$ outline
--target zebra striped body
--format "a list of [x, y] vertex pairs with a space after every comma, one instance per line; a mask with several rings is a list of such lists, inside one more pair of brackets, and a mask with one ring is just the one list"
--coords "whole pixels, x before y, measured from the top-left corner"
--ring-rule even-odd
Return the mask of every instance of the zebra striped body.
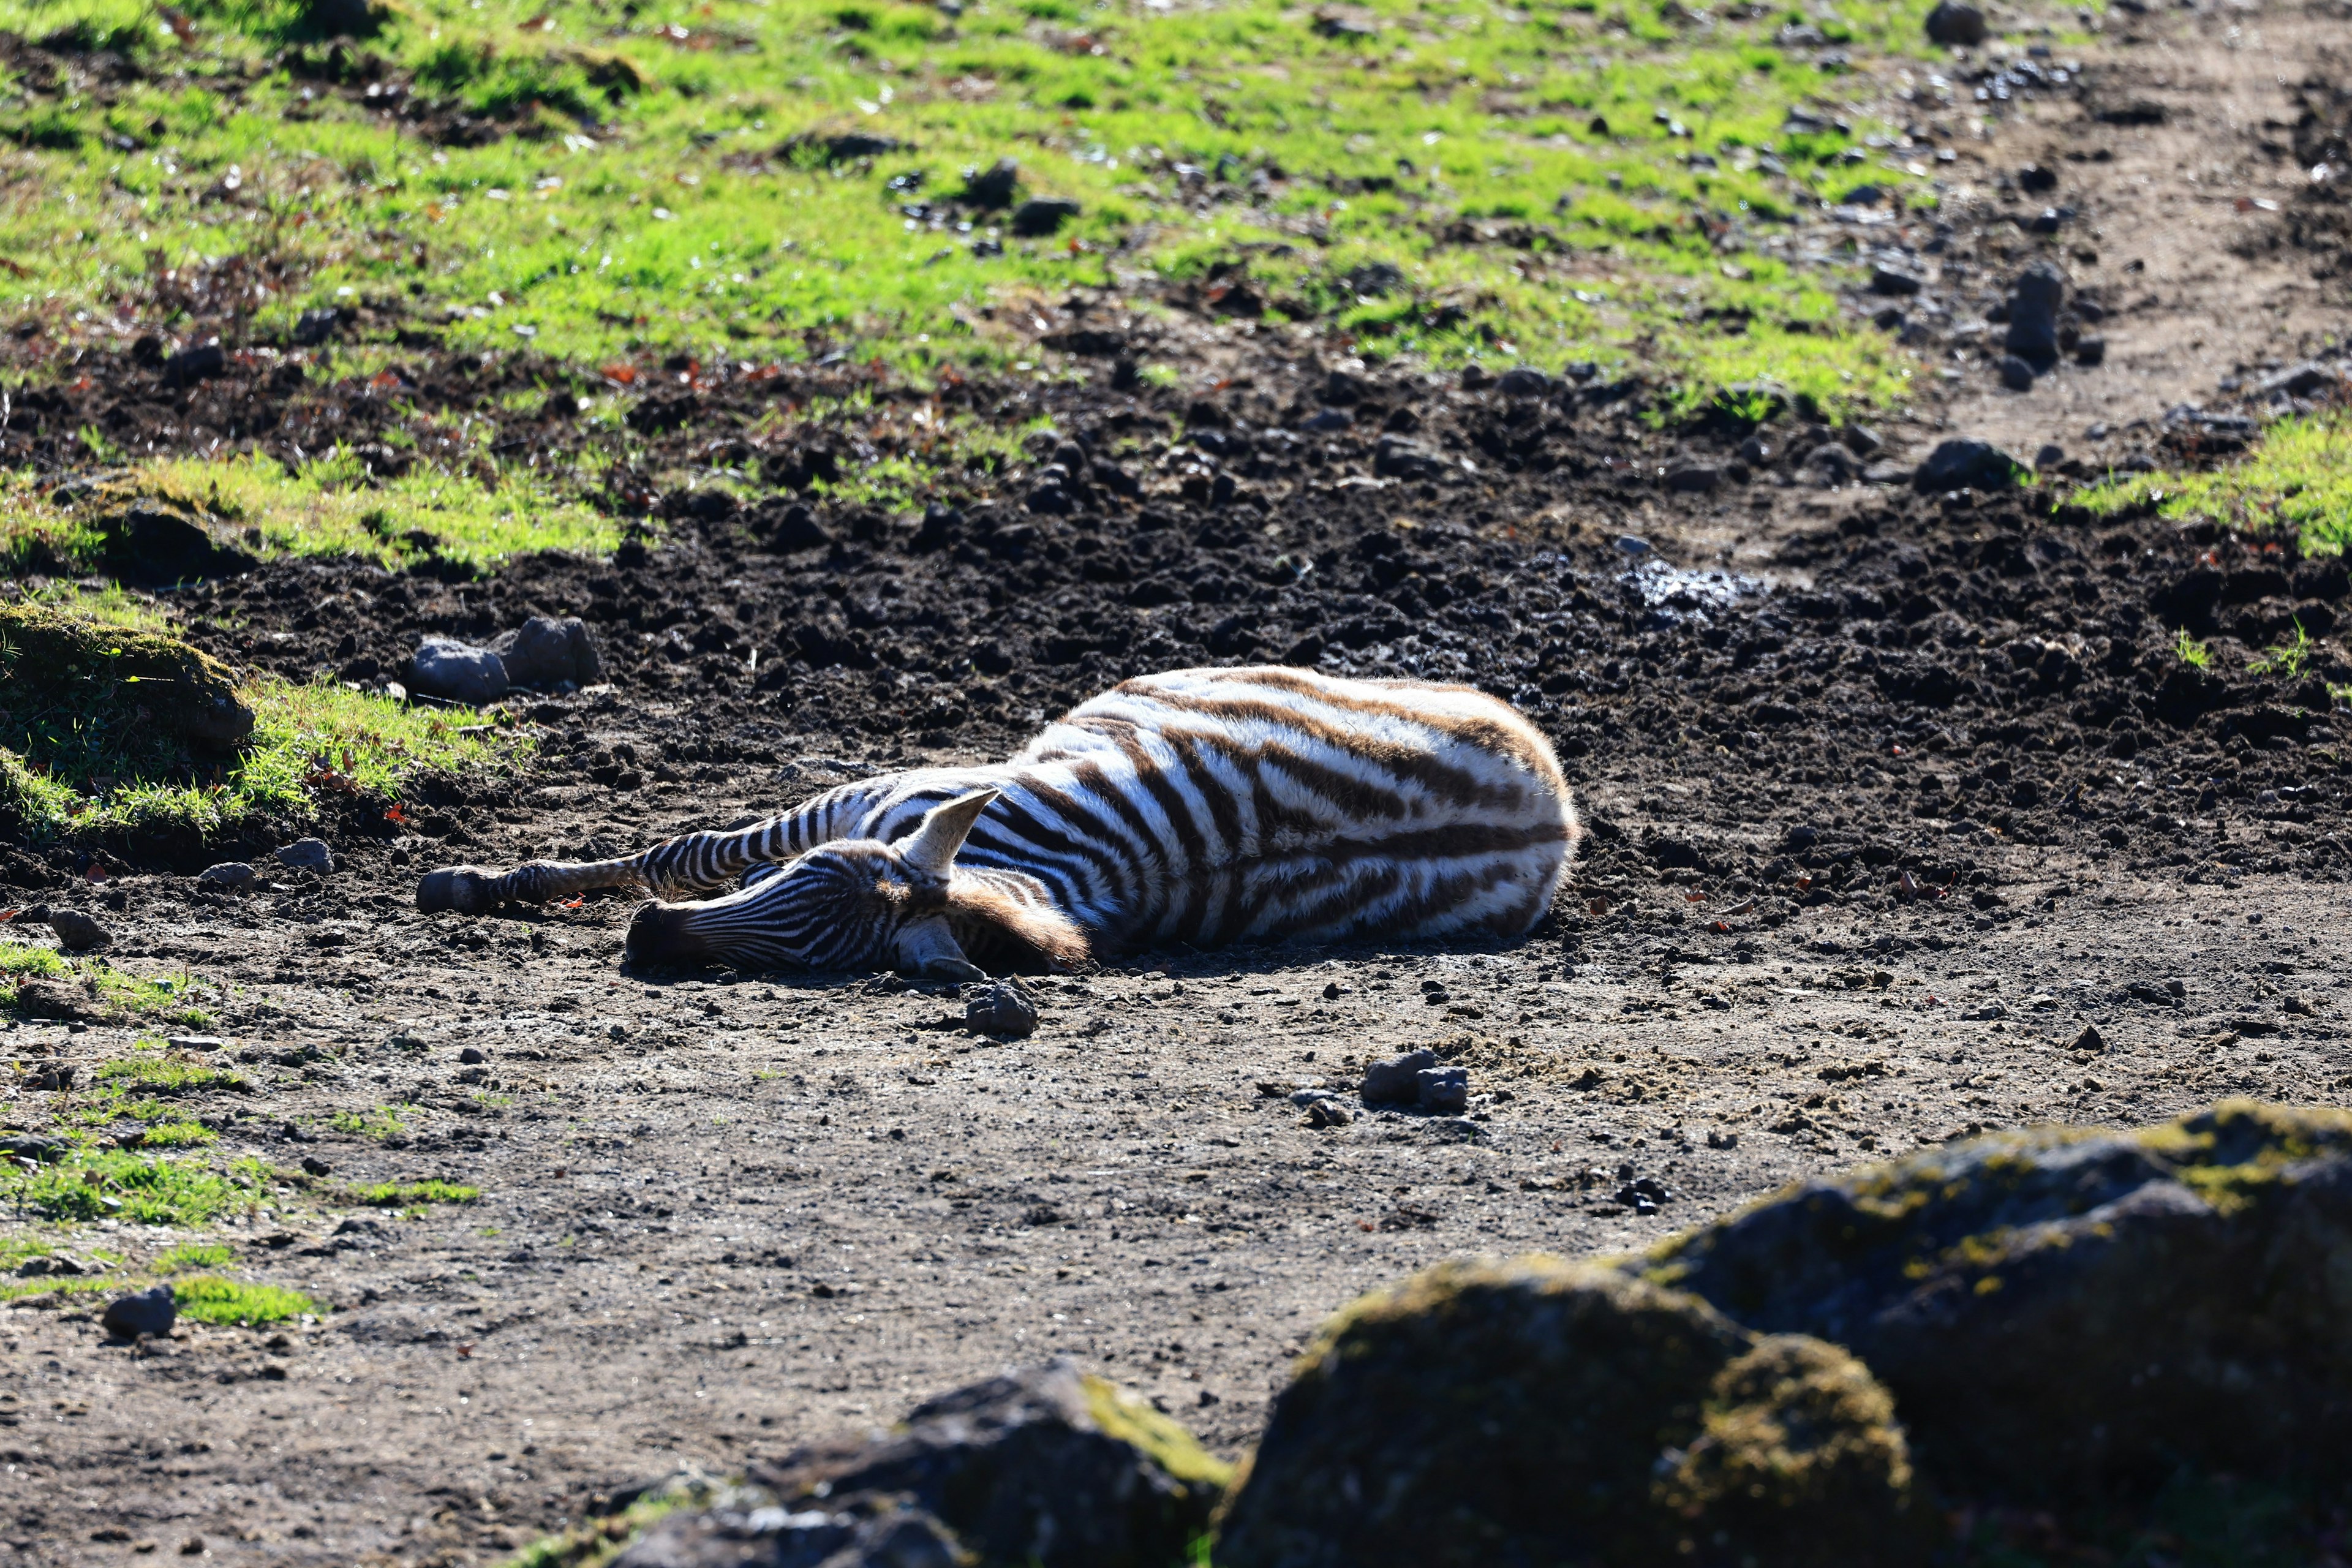
[[[1017, 963], [1173, 944], [1433, 935], [1464, 929], [1521, 935], [1547, 912], [1579, 832], [1568, 789], [1548, 742], [1509, 706], [1463, 686], [1345, 679], [1292, 668], [1183, 670], [1129, 680], [1072, 710], [1005, 764], [906, 771], [829, 790], [787, 814], [733, 833], [691, 833], [625, 859], [592, 866], [530, 865], [495, 879], [473, 871], [440, 872], [449, 908], [555, 897], [593, 886], [636, 885], [667, 895], [714, 889], [759, 866], [743, 889], [707, 902], [650, 906], [633, 931], [633, 954], [839, 969], [906, 960], [907, 931], [943, 921], [954, 942], [915, 942], [949, 973], [961, 954]], [[920, 842], [937, 874], [908, 875], [906, 849]]]

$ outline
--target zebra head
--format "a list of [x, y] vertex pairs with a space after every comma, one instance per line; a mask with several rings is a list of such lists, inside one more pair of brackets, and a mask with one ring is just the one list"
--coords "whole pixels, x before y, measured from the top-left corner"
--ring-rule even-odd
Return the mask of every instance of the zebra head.
[[999, 794], [985, 788], [934, 806], [911, 834], [896, 841], [846, 840], [825, 844], [737, 892], [708, 901], [646, 904], [632, 920], [625, 952], [632, 963], [718, 963], [742, 969], [791, 968], [856, 971], [884, 967], [933, 978], [968, 980], [987, 977], [970, 954], [1012, 963], [1083, 959], [1087, 946], [1078, 929], [1057, 912], [1009, 897], [982, 874], [958, 872], [953, 861], [977, 819]]

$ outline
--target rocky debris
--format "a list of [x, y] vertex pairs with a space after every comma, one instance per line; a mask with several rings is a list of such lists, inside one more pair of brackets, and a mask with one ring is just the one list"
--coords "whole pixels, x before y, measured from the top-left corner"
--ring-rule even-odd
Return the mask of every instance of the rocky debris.
[[100, 1319], [100, 1326], [109, 1332], [127, 1340], [145, 1336], [160, 1338], [170, 1334], [177, 1320], [177, 1308], [171, 1286], [159, 1284], [144, 1291], [115, 1300], [107, 1306]]
[[1505, 396], [1517, 399], [1534, 398], [1550, 395], [1558, 389], [1559, 384], [1549, 374], [1529, 366], [1516, 366], [1501, 374], [1495, 384], [1497, 391]]
[[2053, 262], [2037, 261], [2024, 269], [2012, 285], [2008, 300], [2008, 325], [2003, 344], [2009, 354], [2025, 362], [2037, 374], [2055, 364], [2059, 353], [2059, 318], [2064, 302], [2065, 276]]
[[1026, 1037], [1035, 1031], [1039, 1016], [1034, 1002], [1016, 985], [1009, 982], [995, 982], [978, 987], [966, 1000], [965, 1026], [976, 1032], [1002, 1037]]
[[1079, 203], [1066, 198], [1033, 197], [1023, 202], [1013, 210], [1010, 226], [1015, 237], [1040, 237], [1054, 234], [1066, 222], [1080, 216], [1082, 209]]
[[314, 347], [325, 343], [332, 337], [341, 321], [342, 312], [337, 307], [306, 309], [298, 316], [293, 335], [297, 346]]
[[65, 1092], [71, 1089], [77, 1072], [76, 1065], [69, 1063], [40, 1064], [28, 1070], [21, 1080], [23, 1087], [29, 1089]]
[[57, 934], [60, 947], [68, 952], [86, 952], [111, 945], [111, 932], [92, 916], [72, 909], [37, 903], [16, 911], [13, 922], [21, 925], [47, 925]]
[[1824, 488], [1836, 488], [1851, 482], [1861, 468], [1853, 455], [1843, 444], [1826, 441], [1814, 447], [1805, 458], [1805, 468], [1815, 476], [1816, 481]]
[[2264, 377], [2255, 386], [2256, 395], [2265, 398], [2283, 396], [2307, 397], [2342, 380], [2340, 373], [2321, 362], [2306, 361]]
[[1664, 481], [1669, 490], [1678, 493], [1705, 493], [1717, 488], [1722, 480], [1722, 470], [1712, 465], [1693, 463], [1678, 465], [1667, 473]]
[[621, 1556], [614, 1568], [734, 1568], [749, 1564], [893, 1564], [1032, 1563], [1048, 1568], [1173, 1568], [1204, 1532], [1231, 1470], [1139, 1397], [1061, 1359], [976, 1384], [919, 1405], [894, 1432], [867, 1447], [803, 1450], [751, 1470], [743, 1485], [705, 1510], [672, 1514]]
[[1973, 47], [1983, 43], [1989, 36], [1988, 25], [1983, 12], [1976, 6], [1960, 3], [1957, 0], [1940, 0], [1926, 17], [1925, 29], [1929, 41], [1948, 47]]
[[2336, 1487], [2352, 1478], [2352, 1454], [2340, 1440], [2352, 1404], [2352, 1363], [2340, 1328], [2352, 1306], [2352, 1112], [2236, 1102], [2135, 1134], [2055, 1128], [1992, 1134], [1835, 1178], [1819, 1180], [1659, 1247], [1635, 1266], [1645, 1278], [1695, 1292], [1755, 1331], [1817, 1334], [1852, 1349], [1895, 1394], [1925, 1473], [1949, 1489], [2058, 1503], [2161, 1483], [2182, 1468], [2276, 1478], [2302, 1471]]
[[2057, 172], [2053, 168], [2035, 163], [2028, 163], [2019, 168], [2017, 178], [2019, 186], [2027, 193], [2042, 194], [2055, 189], [2058, 183]]
[[2008, 489], [2015, 483], [2022, 468], [2012, 457], [1989, 442], [1956, 437], [1940, 443], [1913, 474], [1913, 482], [1919, 490], [1932, 494], [1964, 489], [1992, 490]]
[[2074, 352], [2074, 356], [2077, 363], [2086, 367], [2095, 367], [2103, 363], [2106, 353], [2106, 342], [2103, 336], [2090, 335], [2078, 338]]
[[316, 837], [307, 837], [278, 848], [274, 855], [281, 866], [291, 871], [307, 872], [321, 876], [331, 874], [336, 868], [331, 847]]
[[592, 633], [582, 617], [532, 616], [521, 626], [500, 635], [488, 647], [499, 658], [510, 685], [554, 689], [567, 683], [578, 688], [600, 683], [604, 678], [604, 662]]
[[228, 891], [249, 891], [257, 882], [257, 874], [253, 865], [240, 860], [215, 864], [200, 872], [195, 879], [200, 883]]
[[8, 708], [24, 712], [57, 710], [79, 713], [88, 722], [133, 735], [146, 731], [210, 750], [234, 749], [252, 732], [253, 714], [237, 698], [236, 679], [225, 667], [188, 644], [164, 634], [100, 626], [20, 603], [0, 606], [0, 637], [16, 650], [0, 684]]
[[478, 1047], [468, 1046], [459, 1050], [457, 1058], [461, 1065], [476, 1065], [483, 1063], [488, 1059], [486, 1054]]
[[1917, 1562], [1926, 1510], [1912, 1508], [1906, 1444], [1888, 1394], [1844, 1351], [1812, 1339], [1757, 1337], [1696, 1299], [1599, 1267], [1534, 1256], [1506, 1262], [1449, 1262], [1354, 1303], [1326, 1324], [1309, 1347], [1223, 1511], [1214, 1559], [1226, 1568], [1333, 1568], [1360, 1563], [1885, 1563]]
[[487, 704], [504, 693], [510, 685], [502, 658], [493, 650], [439, 635], [427, 635], [422, 640], [409, 665], [409, 689], [417, 694], [473, 706]]
[[1424, 1047], [1366, 1068], [1359, 1093], [1366, 1108], [1402, 1108], [1434, 1115], [1460, 1115], [1466, 1109], [1468, 1090], [1466, 1068], [1443, 1067], [1436, 1053]]

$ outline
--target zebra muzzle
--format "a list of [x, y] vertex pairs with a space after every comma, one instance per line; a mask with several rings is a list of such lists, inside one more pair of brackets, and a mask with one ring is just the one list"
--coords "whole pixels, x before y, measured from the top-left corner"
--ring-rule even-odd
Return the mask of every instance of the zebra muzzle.
[[417, 908], [423, 913], [453, 912], [471, 916], [486, 913], [498, 903], [493, 875], [474, 866], [439, 868], [427, 874], [420, 882], [416, 897]]
[[668, 963], [703, 956], [706, 944], [689, 931], [690, 908], [651, 901], [639, 909], [632, 918], [625, 942], [625, 960], [634, 963]]

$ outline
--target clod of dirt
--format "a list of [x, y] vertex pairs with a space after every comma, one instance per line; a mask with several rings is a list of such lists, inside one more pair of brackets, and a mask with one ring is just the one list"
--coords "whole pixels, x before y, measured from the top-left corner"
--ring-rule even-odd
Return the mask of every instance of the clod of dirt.
[[1064, 223], [1080, 216], [1082, 207], [1077, 202], [1063, 198], [1034, 197], [1022, 203], [1013, 212], [1010, 226], [1014, 235], [1024, 237], [1041, 237], [1056, 232]]
[[1931, 42], [1948, 47], [1971, 47], [1983, 43], [1988, 36], [1987, 21], [1982, 11], [1972, 5], [1958, 3], [1955, 0], [1940, 0], [1926, 18], [1925, 30]]
[[[1133, 1394], [1060, 1359], [959, 1389], [916, 1407], [891, 1435], [866, 1447], [804, 1450], [748, 1473], [745, 1491], [768, 1493], [775, 1506], [751, 1508], [736, 1498], [721, 1510], [672, 1514], [615, 1563], [614, 1568], [714, 1568], [748, 1562], [953, 1563], [971, 1560], [1066, 1568], [1180, 1562], [1205, 1530], [1231, 1468], [1201, 1449], [1188, 1432]], [[896, 1555], [878, 1548], [888, 1531], [913, 1529], [922, 1551]]]
[[169, 584], [237, 573], [251, 568], [255, 558], [218, 540], [194, 513], [166, 500], [142, 496], [120, 511], [99, 519], [107, 565], [120, 574], [134, 580]]
[[46, 924], [57, 934], [61, 947], [70, 952], [88, 951], [110, 945], [112, 938], [107, 928], [87, 913], [68, 908], [37, 905], [20, 911], [16, 918], [19, 924]]
[[22, 1016], [73, 1021], [93, 1021], [104, 1015], [81, 990], [53, 980], [34, 978], [22, 981], [16, 990], [15, 1008]]
[[252, 865], [242, 860], [215, 864], [198, 874], [195, 881], [227, 891], [247, 891], [257, 882], [257, 873]]
[[1322, 1328], [1274, 1409], [1245, 1479], [1226, 1506], [1214, 1556], [1233, 1568], [1334, 1568], [1356, 1563], [1670, 1562], [1683, 1541], [1705, 1541], [1726, 1560], [1811, 1564], [1897, 1563], [1924, 1559], [1905, 1437], [1887, 1392], [1848, 1353], [1814, 1339], [1759, 1339], [1696, 1298], [1591, 1266], [1533, 1256], [1506, 1263], [1447, 1263], [1356, 1302]]
[[177, 1309], [172, 1288], [161, 1283], [141, 1293], [118, 1299], [108, 1305], [100, 1320], [101, 1327], [112, 1334], [128, 1340], [144, 1336], [160, 1338], [170, 1334], [176, 1321]]
[[329, 1163], [315, 1156], [305, 1155], [299, 1163], [301, 1169], [309, 1175], [322, 1178], [331, 1174], [332, 1167]]
[[989, 210], [1001, 209], [1011, 205], [1019, 179], [1019, 165], [1012, 159], [1001, 159], [985, 171], [968, 172], [961, 199], [972, 206]]
[[1419, 1073], [1437, 1067], [1440, 1061], [1434, 1051], [1424, 1048], [1411, 1051], [1386, 1061], [1373, 1063], [1365, 1069], [1360, 1090], [1362, 1102], [1368, 1107], [1417, 1104], [1420, 1096]]
[[2072, 1041], [2072, 1048], [2080, 1051], [2105, 1051], [2107, 1041], [2095, 1026], [2086, 1025]]
[[1460, 1115], [1467, 1109], [1467, 1070], [1461, 1068], [1433, 1068], [1422, 1069], [1416, 1076], [1417, 1100], [1421, 1110], [1434, 1115]]
[[2064, 302], [2065, 276], [2053, 262], [2040, 260], [2024, 269], [2012, 285], [2008, 299], [2009, 323], [2003, 344], [2010, 353], [2026, 362], [2037, 374], [2055, 363], [2059, 351], [2059, 317]]
[[457, 1058], [461, 1065], [478, 1065], [487, 1060], [486, 1054], [477, 1047], [467, 1046], [460, 1050]]
[[2027, 163], [2018, 171], [2018, 185], [2026, 193], [2040, 194], [2053, 190], [2059, 182], [2056, 170], [2040, 164]]
[[1322, 1095], [1307, 1101], [1303, 1124], [1314, 1130], [1345, 1127], [1351, 1124], [1355, 1117], [1337, 1097]]
[[497, 700], [511, 686], [502, 658], [494, 651], [444, 636], [425, 636], [411, 660], [408, 670], [410, 689], [424, 695], [477, 706]]
[[374, 36], [381, 28], [387, 16], [386, 7], [373, 0], [306, 0], [302, 12], [304, 29], [320, 38], [342, 37], [363, 38]]
[[278, 848], [274, 854], [278, 861], [289, 870], [305, 871], [322, 876], [330, 874], [336, 868], [331, 847], [320, 838], [307, 837]]
[[2021, 468], [2014, 458], [1989, 442], [1956, 437], [1939, 443], [1915, 472], [1914, 483], [1919, 490], [1932, 494], [1967, 489], [1991, 490], [2007, 489], [2015, 483]]
[[2352, 1394], [2352, 1368], [2339, 1353], [2341, 1302], [2322, 1282], [2352, 1272], [2352, 1112], [2236, 1102], [2137, 1133], [2089, 1136], [2064, 1127], [1988, 1135], [1848, 1177], [1822, 1181], [1663, 1246], [1633, 1266], [1730, 1310], [1751, 1330], [1834, 1335], [1895, 1391], [1928, 1476], [1958, 1493], [1976, 1486], [2061, 1506], [2161, 1485], [2185, 1462], [2209, 1472], [2281, 1479], [2301, 1473], [2332, 1488], [2352, 1477], [2352, 1460], [2336, 1433]]
[[20, 604], [0, 606], [0, 634], [16, 651], [0, 682], [13, 730], [30, 730], [51, 715], [70, 715], [83, 733], [121, 731], [131, 737], [152, 731], [215, 749], [234, 748], [251, 733], [254, 714], [237, 699], [235, 681], [226, 668], [188, 644], [165, 634], [105, 626]]
[[984, 985], [967, 1000], [965, 1026], [977, 1032], [1002, 1037], [1023, 1038], [1034, 1032], [1039, 1016], [1033, 1002], [1014, 984], [1001, 982]]
[[1906, 297], [1919, 294], [1924, 285], [1920, 278], [1898, 268], [1881, 264], [1874, 268], [1871, 283], [1873, 292], [1883, 296]]
[[603, 679], [604, 662], [590, 629], [580, 617], [531, 616], [523, 626], [495, 638], [488, 647], [501, 660], [507, 679], [513, 685], [552, 689], [567, 682], [583, 688]]
[[2036, 378], [2035, 369], [2026, 359], [2015, 354], [2005, 354], [1999, 363], [1999, 374], [2003, 385], [2013, 391], [2021, 392], [2031, 391]]
[[194, 1035], [166, 1037], [166, 1045], [175, 1050], [208, 1052], [225, 1049], [227, 1042], [220, 1037]]

